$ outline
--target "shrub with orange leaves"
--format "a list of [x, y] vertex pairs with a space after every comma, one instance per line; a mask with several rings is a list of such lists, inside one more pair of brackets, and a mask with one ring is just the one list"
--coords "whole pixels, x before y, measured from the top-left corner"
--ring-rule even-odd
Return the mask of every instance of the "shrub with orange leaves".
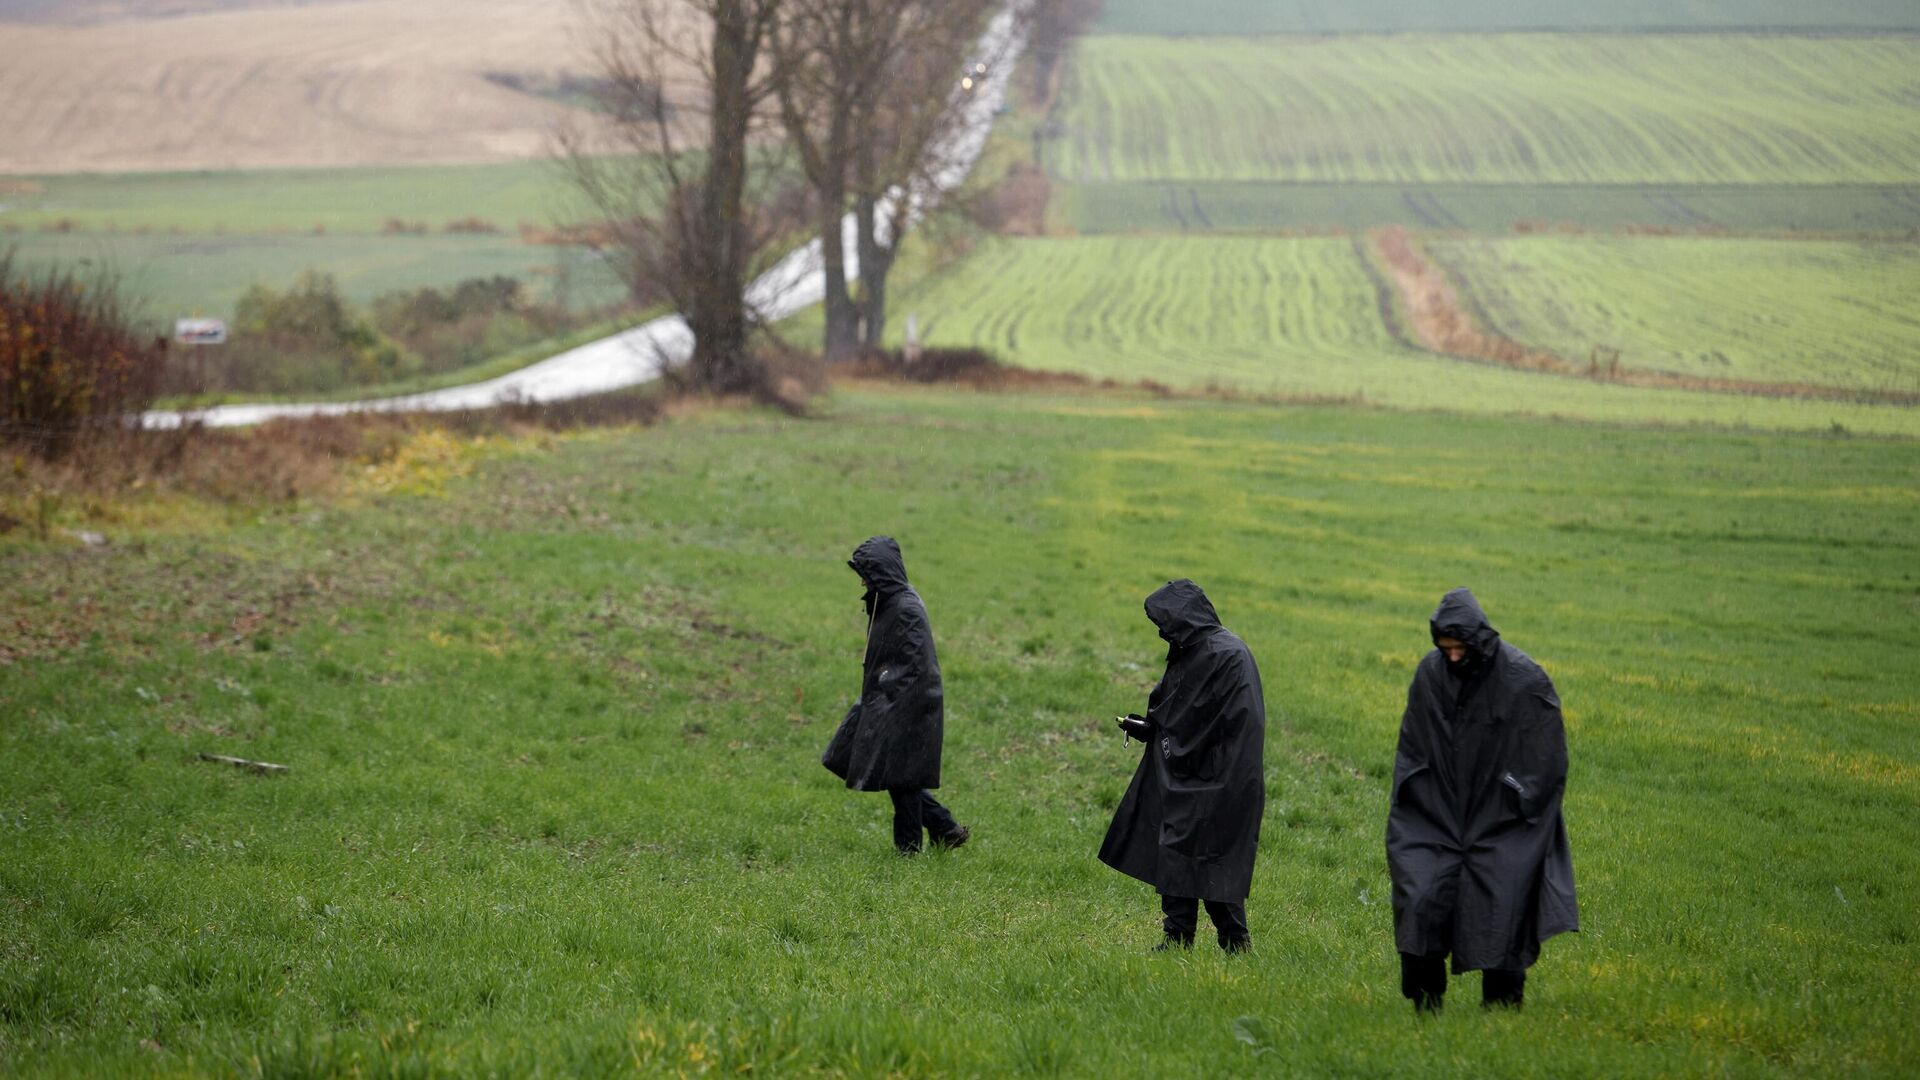
[[0, 252], [0, 441], [17, 443], [46, 456], [58, 456], [90, 429], [118, 426], [148, 406], [155, 395], [166, 349], [166, 340], [142, 335], [113, 275], [104, 272], [87, 279], [62, 268], [33, 275], [15, 269], [11, 252]]

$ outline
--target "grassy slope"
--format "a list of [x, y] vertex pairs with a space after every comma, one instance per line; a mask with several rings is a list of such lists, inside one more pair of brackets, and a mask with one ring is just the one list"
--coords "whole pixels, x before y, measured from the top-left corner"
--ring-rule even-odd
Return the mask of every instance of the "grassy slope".
[[[965, 264], [919, 282], [903, 281], [892, 299], [891, 335], [897, 345], [907, 313], [917, 314], [927, 344], [984, 346], [1012, 364], [1130, 380], [1153, 379], [1188, 388], [1213, 384], [1267, 393], [1352, 397], [1400, 408], [1438, 408], [1490, 413], [1553, 414], [1604, 420], [1685, 423], [1821, 430], [1837, 422], [1859, 432], [1920, 435], [1920, 410], [1631, 388], [1442, 359], [1395, 341], [1380, 313], [1380, 295], [1353, 240], [1334, 238], [1220, 237], [1101, 237], [1006, 240], [989, 243]], [[1843, 327], [1855, 315], [1848, 307], [1805, 296], [1781, 300], [1779, 308], [1819, 324]], [[1829, 277], [1829, 289], [1842, 287], [1845, 273]]]
[[1912, 301], [1920, 292], [1920, 248], [1910, 243], [1857, 243], [1663, 238], [1555, 237], [1499, 240], [1449, 239], [1428, 241], [1428, 249], [1451, 270], [1494, 327], [1516, 339], [1582, 360], [1596, 344], [1619, 348], [1623, 365], [1701, 377], [1813, 383], [1905, 392], [1920, 391], [1920, 325]]
[[1920, 42], [1910, 39], [1847, 39], [1510, 35], [1308, 39], [1214, 39], [1173, 44], [1157, 38], [1095, 37], [1082, 41], [1069, 77], [1065, 137], [1054, 149], [1050, 166], [1068, 180], [1258, 180], [1513, 183], [1910, 183], [1920, 178], [1920, 126], [1913, 101], [1920, 84]]
[[1519, 30], [1537, 29], [1582, 31], [1647, 29], [1702, 30], [1737, 28], [1920, 29], [1920, 10], [1902, 0], [1838, 0], [1813, 6], [1784, 0], [1717, 0], [1676, 3], [1671, 0], [1621, 0], [1603, 5], [1564, 0], [1190, 0], [1174, 5], [1161, 0], [1105, 0], [1096, 32], [1175, 35]]
[[[1919, 447], [1796, 438], [1692, 435], [1320, 409], [914, 393], [849, 395], [824, 423], [722, 415], [496, 458], [443, 498], [396, 497], [282, 516], [229, 533], [152, 536], [87, 556], [15, 546], [6, 553], [7, 644], [30, 654], [0, 671], [7, 784], [0, 811], [0, 1068], [14, 1075], [178, 1072], [559, 1075], [631, 1068], [923, 1075], [1899, 1075], [1917, 1060], [1913, 815], [1920, 760], [1913, 738]], [[1461, 581], [1474, 585], [1507, 635], [1545, 663], [1567, 704], [1574, 770], [1568, 805], [1586, 932], [1549, 945], [1521, 1016], [1482, 1015], [1471, 977], [1439, 1020], [1416, 1024], [1397, 994], [1379, 836], [1398, 708], [1435, 597]], [[1264, 664], [1269, 705], [1268, 813], [1251, 911], [1258, 950], [1247, 959], [1147, 957], [1158, 917], [1149, 889], [1098, 866], [1092, 854], [1134, 760], [1102, 718], [1140, 703], [1162, 658], [1139, 598], [1178, 573], [1198, 577]], [[899, 534], [934, 619], [949, 683], [946, 798], [977, 831], [974, 848], [906, 863], [889, 855], [883, 800], [842, 791], [814, 759], [855, 684], [862, 622], [844, 553], [874, 530]], [[292, 776], [265, 781], [189, 760], [200, 749], [292, 763]]]

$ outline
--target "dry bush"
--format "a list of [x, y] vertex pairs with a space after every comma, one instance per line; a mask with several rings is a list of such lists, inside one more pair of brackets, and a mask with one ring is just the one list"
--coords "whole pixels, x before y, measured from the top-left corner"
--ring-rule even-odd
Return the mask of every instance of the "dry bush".
[[833, 366], [832, 374], [844, 378], [961, 385], [980, 390], [1115, 387], [1123, 385], [1112, 380], [1095, 381], [1081, 374], [1037, 371], [1004, 365], [986, 351], [974, 348], [924, 348], [916, 360], [910, 362], [898, 351], [870, 350], [856, 358]]
[[752, 396], [757, 402], [778, 408], [790, 415], [803, 416], [809, 413], [813, 399], [824, 392], [829, 386], [828, 366], [818, 355], [778, 344], [761, 347], [760, 354], [761, 385]]
[[451, 234], [467, 234], [488, 235], [497, 234], [502, 231], [497, 225], [485, 219], [474, 216], [448, 221], [443, 228], [444, 232]]
[[0, 253], [0, 441], [22, 445], [41, 456], [59, 456], [87, 433], [115, 427], [127, 415], [141, 411], [154, 397], [164, 364], [166, 341], [142, 335], [120, 294], [117, 278], [105, 273], [86, 281], [67, 271], [54, 270], [37, 277], [14, 273], [11, 252]]
[[551, 404], [508, 404], [497, 408], [435, 414], [358, 413], [342, 416], [276, 420], [250, 429], [212, 428], [191, 424], [168, 430], [113, 429], [83, 441], [58, 460], [18, 454], [0, 476], [0, 534], [26, 526], [46, 537], [61, 506], [78, 506], [89, 521], [116, 520], [115, 500], [156, 495], [181, 495], [223, 504], [248, 505], [292, 502], [329, 496], [355, 466], [392, 460], [403, 445], [424, 434], [440, 430], [468, 437], [520, 438], [534, 433], [650, 425], [676, 407], [676, 401], [656, 392], [627, 391]]

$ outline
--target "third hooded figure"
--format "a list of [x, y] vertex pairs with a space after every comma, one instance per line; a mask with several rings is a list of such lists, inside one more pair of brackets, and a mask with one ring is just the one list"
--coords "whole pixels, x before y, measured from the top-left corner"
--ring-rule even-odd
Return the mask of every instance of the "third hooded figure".
[[1396, 941], [1401, 956], [1403, 993], [1421, 1012], [1440, 1007], [1451, 960], [1452, 972], [1483, 971], [1483, 1004], [1519, 1006], [1527, 973], [1547, 938], [1579, 927], [1570, 853], [1561, 807], [1569, 767], [1559, 699], [1547, 674], [1526, 654], [1500, 638], [1471, 592], [1461, 587], [1447, 593], [1429, 621], [1434, 647], [1417, 666], [1401, 723], [1385, 833]]
[[1244, 903], [1249, 892], [1264, 805], [1264, 705], [1260, 675], [1247, 645], [1223, 627], [1202, 589], [1184, 578], [1167, 584], [1146, 599], [1145, 611], [1169, 646], [1164, 676], [1150, 695], [1147, 716], [1125, 718], [1122, 729], [1147, 743], [1142, 760], [1116, 812], [1098, 857], [1108, 866], [1153, 885], [1162, 896], [1164, 948], [1193, 944], [1200, 904], [1204, 902], [1222, 948], [1235, 953], [1250, 946]]

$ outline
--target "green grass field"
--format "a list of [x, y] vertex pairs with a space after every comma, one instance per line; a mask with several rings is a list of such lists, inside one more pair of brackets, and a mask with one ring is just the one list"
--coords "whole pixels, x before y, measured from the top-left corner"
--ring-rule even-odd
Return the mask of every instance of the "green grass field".
[[1091, 37], [1081, 42], [1068, 75], [1062, 137], [1048, 148], [1050, 169], [1071, 182], [1184, 180], [1419, 183], [1720, 184], [1915, 184], [1920, 171], [1920, 40], [1909, 38], [1824, 38], [1678, 36], [1453, 35], [1169, 41], [1150, 37]]
[[[1219, 386], [1257, 393], [1357, 399], [1398, 408], [1563, 416], [1612, 421], [1825, 430], [1837, 425], [1861, 433], [1920, 435], [1920, 409], [1632, 387], [1446, 359], [1402, 344], [1381, 311], [1395, 307], [1359, 239], [1234, 236], [1176, 237], [1026, 238], [988, 242], [967, 261], [941, 273], [901, 283], [892, 301], [891, 336], [897, 345], [908, 313], [916, 314], [927, 345], [982, 347], [1019, 366], [1127, 380], [1151, 379], [1180, 387]], [[1861, 259], [1816, 270], [1825, 293], [1779, 296], [1772, 318], [1794, 318], [1799, 336], [1849, 335], [1861, 314], [1841, 296], [1878, 296], [1890, 309], [1880, 318], [1887, 334], [1900, 334], [1899, 282], [1874, 282], [1882, 263]], [[1701, 240], [1732, 263], [1745, 251], [1758, 260], [1777, 249], [1762, 242]], [[1832, 377], [1875, 385], [1878, 377], [1864, 362]], [[1596, 284], [1588, 294], [1592, 305], [1610, 303], [1610, 294]], [[1556, 239], [1540, 241], [1542, 252], [1554, 252]], [[796, 340], [813, 340], [806, 328], [795, 328]], [[1497, 290], [1504, 277], [1481, 286]]]
[[87, 272], [96, 267], [111, 267], [121, 274], [129, 290], [154, 317], [166, 319], [193, 314], [228, 317], [240, 295], [254, 283], [285, 289], [302, 270], [311, 268], [334, 274], [347, 298], [362, 304], [383, 293], [426, 286], [447, 286], [469, 278], [502, 275], [519, 278], [532, 296], [552, 297], [563, 260], [568, 278], [568, 306], [576, 310], [620, 301], [626, 291], [605, 266], [585, 251], [522, 244], [512, 237], [450, 235], [406, 236], [354, 235], [137, 235], [125, 233], [25, 233], [0, 237], [0, 249], [14, 248], [19, 266], [28, 269], [63, 266]]
[[1675, 3], [1658, 0], [1623, 0], [1601, 6], [1564, 0], [1254, 0], [1189, 0], [1175, 5], [1159, 0], [1105, 0], [1096, 33], [1179, 35], [1373, 33], [1431, 31], [1550, 30], [1592, 31], [1645, 29], [1689, 31], [1755, 28], [1790, 30], [1910, 30], [1920, 28], [1920, 10], [1902, 0], [1838, 0], [1817, 5], [1797, 4], [1784, 0], [1716, 0], [1710, 3]]
[[1435, 239], [1426, 248], [1450, 270], [1484, 321], [1508, 336], [1580, 361], [1598, 345], [1619, 349], [1622, 365], [1689, 376], [1783, 383], [1809, 383], [1908, 393], [1920, 392], [1920, 323], [1913, 300], [1920, 295], [1920, 245], [1909, 243], [1856, 243], [1640, 237], [1555, 237], [1500, 240]]
[[378, 233], [389, 219], [425, 224], [439, 232], [449, 222], [475, 217], [511, 234], [523, 223], [543, 228], [577, 217], [573, 200], [556, 164], [541, 161], [483, 165], [61, 175], [0, 179], [0, 224], [38, 230], [65, 220], [82, 230], [104, 229], [234, 233], [311, 232], [318, 226], [330, 233]]
[[[481, 1075], [1903, 1076], [1920, 1060], [1916, 851], [1920, 445], [1144, 399], [847, 393], [824, 421], [729, 413], [491, 452], [440, 496], [379, 496], [242, 518], [232, 527], [129, 533], [90, 553], [5, 539], [0, 681], [0, 1071], [10, 1075], [470, 1076]], [[1566, 706], [1573, 767], [1567, 805], [1585, 932], [1549, 944], [1519, 1015], [1482, 1014], [1471, 977], [1439, 1018], [1420, 1024], [1398, 995], [1380, 838], [1398, 714], [1436, 597], [1461, 582], [1475, 586], [1498, 626], [1552, 672]], [[1268, 705], [1268, 808], [1251, 910], [1253, 955], [1148, 956], [1159, 917], [1150, 890], [1097, 864], [1093, 853], [1135, 760], [1107, 720], [1142, 701], [1164, 654], [1139, 601], [1170, 575], [1195, 576], [1263, 664]], [[844, 792], [816, 756], [856, 685], [863, 620], [845, 554], [877, 530], [897, 534], [932, 615], [949, 684], [945, 798], [975, 830], [970, 848], [902, 862], [890, 853], [883, 799]], [[193, 760], [203, 750], [291, 764], [273, 780]]]
[[1641, 227], [1762, 233], [1800, 230], [1865, 233], [1901, 233], [1920, 229], [1920, 185], [1758, 186], [1728, 185], [1425, 184], [1137, 181], [1080, 183], [1058, 186], [1049, 213], [1062, 228], [1083, 234], [1142, 232], [1243, 232], [1336, 229], [1355, 231], [1390, 225], [1499, 234], [1526, 227], [1574, 225], [1586, 229], [1613, 230]]

